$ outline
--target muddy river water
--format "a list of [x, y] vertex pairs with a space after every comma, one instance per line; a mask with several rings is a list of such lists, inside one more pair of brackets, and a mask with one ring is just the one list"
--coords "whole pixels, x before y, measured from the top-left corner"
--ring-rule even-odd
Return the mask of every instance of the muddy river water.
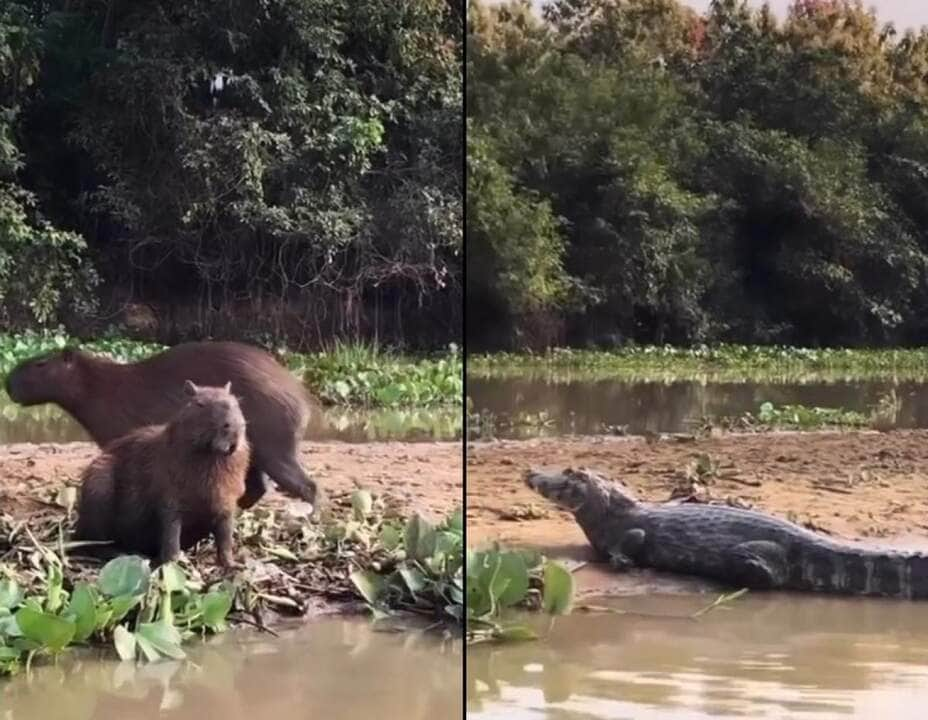
[[[925, 718], [928, 706], [928, 603], [765, 594], [748, 595], [695, 621], [686, 617], [715, 596], [676, 580], [651, 576], [633, 595], [584, 601], [664, 617], [576, 612], [558, 619], [549, 630], [546, 618], [527, 618], [545, 637], [544, 641], [503, 646], [479, 645], [468, 649], [467, 714], [471, 720], [535, 720], [776, 718], [821, 720], [843, 718]], [[581, 538], [557, 524], [558, 519], [506, 523], [479, 507], [505, 508], [524, 498], [514, 478], [523, 467], [536, 464], [590, 464], [628, 475], [643, 467], [639, 483], [650, 489], [675, 468], [670, 451], [640, 450], [640, 457], [591, 438], [581, 447], [582, 436], [606, 435], [623, 425], [628, 433], [688, 431], [702, 417], [736, 416], [756, 411], [763, 402], [852, 409], [865, 414], [889, 395], [895, 398], [895, 428], [928, 428], [928, 384], [886, 381], [713, 382], [680, 381], [634, 382], [526, 376], [522, 378], [468, 380], [472, 411], [515, 421], [496, 425], [494, 436], [512, 439], [544, 437], [543, 443], [473, 443], [469, 485], [486, 541], [493, 539], [489, 529], [523, 543], [544, 538], [549, 555], [566, 557]], [[754, 448], [738, 455], [738, 469], [775, 493], [782, 474], [801, 487], [806, 480], [774, 462], [785, 450], [766, 452], [756, 437]], [[905, 485], [908, 474], [920, 475], [921, 454], [911, 454], [913, 466], [887, 477], [871, 497], [860, 493], [833, 515], [878, 514]], [[813, 448], [795, 439], [796, 457], [823, 477], [841, 470], [827, 467], [824, 439]], [[846, 456], [848, 472], [868, 462], [866, 439], [860, 439], [859, 457]], [[921, 539], [925, 534], [921, 511], [905, 524]], [[911, 502], [921, 508], [924, 501], [923, 482], [914, 486]], [[844, 496], [825, 493], [825, 500], [835, 507]], [[578, 437], [570, 452], [563, 451], [570, 435]], [[892, 435], [878, 435], [874, 446], [891, 441]], [[768, 501], [782, 514], [787, 503]], [[716, 492], [746, 492], [745, 487]]]
[[653, 617], [577, 613], [557, 619], [549, 632], [547, 623], [532, 619], [547, 636], [546, 641], [501, 647], [479, 646], [468, 649], [467, 714], [471, 720], [528, 720], [546, 718], [562, 720], [629, 719], [786, 718], [820, 720], [843, 718], [924, 718], [928, 699], [928, 604], [765, 595], [744, 596], [729, 607], [715, 610], [695, 621], [684, 617], [706, 603], [707, 596], [682, 595], [670, 596], [651, 595], [596, 602], [627, 610], [671, 616]]
[[769, 382], [629, 381], [552, 378], [526, 376], [522, 378], [468, 378], [467, 391], [474, 411], [513, 417], [535, 417], [544, 412], [548, 423], [526, 422], [503, 428], [497, 435], [510, 438], [572, 434], [591, 435], [610, 432], [610, 428], [626, 426], [629, 433], [654, 432], [685, 432], [704, 417], [737, 417], [746, 412], [756, 413], [763, 402], [839, 408], [866, 413], [882, 399], [894, 393], [898, 403], [894, 426], [905, 428], [928, 427], [928, 384], [887, 380], [850, 381], [846, 380]]
[[323, 619], [282, 633], [279, 639], [245, 630], [218, 636], [206, 643], [187, 645], [188, 661], [161, 662], [139, 667], [113, 660], [74, 655], [61, 659], [57, 665], [36, 668], [31, 679], [22, 674], [11, 680], [0, 680], [0, 720], [208, 720], [304, 720], [308, 718], [402, 718], [409, 720], [460, 718], [463, 687], [461, 640], [443, 642], [433, 634], [373, 632], [370, 621], [362, 619]]
[[[462, 411], [459, 405], [446, 407], [411, 409], [349, 409], [337, 407], [325, 408], [313, 415], [307, 428], [306, 437], [316, 441], [372, 442], [398, 440], [407, 441], [443, 441], [459, 439], [462, 432]], [[87, 441], [88, 436], [76, 421], [55, 406], [47, 405], [25, 408], [12, 403], [4, 392], [0, 391], [0, 445], [16, 443], [61, 443]]]

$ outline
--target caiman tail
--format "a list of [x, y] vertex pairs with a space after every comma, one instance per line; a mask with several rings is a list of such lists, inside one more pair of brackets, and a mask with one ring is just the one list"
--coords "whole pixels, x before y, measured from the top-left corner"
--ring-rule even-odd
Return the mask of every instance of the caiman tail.
[[819, 544], [797, 544], [788, 554], [788, 588], [808, 591], [921, 600], [928, 599], [928, 554], [858, 547], [853, 544], [824, 541]]

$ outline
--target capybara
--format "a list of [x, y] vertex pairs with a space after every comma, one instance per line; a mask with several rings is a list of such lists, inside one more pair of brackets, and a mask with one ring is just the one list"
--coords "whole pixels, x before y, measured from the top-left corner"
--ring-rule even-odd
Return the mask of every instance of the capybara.
[[245, 491], [245, 479], [250, 460], [245, 419], [228, 383], [224, 388], [200, 387], [188, 381], [182, 386], [188, 401], [167, 424], [138, 428], [113, 442], [84, 471], [79, 495], [76, 539], [88, 541], [112, 541], [118, 550], [138, 553], [154, 558], [160, 563], [169, 561], [210, 534], [214, 535], [219, 565], [235, 567], [232, 550], [234, 520], [238, 501]]
[[199, 385], [220, 387], [231, 381], [245, 417], [252, 458], [246, 481], [246, 493], [239, 502], [241, 508], [250, 508], [264, 496], [268, 475], [286, 492], [317, 505], [317, 486], [299, 464], [298, 448], [309, 419], [310, 405], [307, 389], [266, 351], [243, 343], [203, 341], [180, 344], [141, 362], [122, 364], [75, 349], [64, 349], [26, 360], [13, 369], [6, 380], [7, 393], [14, 402], [27, 406], [54, 402], [76, 419], [101, 448], [135, 428], [166, 423], [184, 404], [183, 383], [188, 379]]

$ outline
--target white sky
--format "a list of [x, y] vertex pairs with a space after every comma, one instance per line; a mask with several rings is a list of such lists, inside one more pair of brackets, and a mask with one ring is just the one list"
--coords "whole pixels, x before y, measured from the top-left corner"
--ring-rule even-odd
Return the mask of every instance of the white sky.
[[[875, 9], [880, 20], [886, 22], [892, 21], [895, 25], [897, 30], [904, 30], [908, 28], [918, 29], [921, 25], [928, 25], [928, 0], [864, 0], [864, 6]], [[791, 0], [770, 0], [770, 5], [776, 15], [781, 18], [785, 15], [786, 9], [791, 4]], [[682, 0], [698, 10], [704, 10], [709, 6], [710, 0]], [[759, 7], [763, 4], [761, 0], [752, 0], [752, 3]]]
[[[917, 29], [923, 25], [928, 25], [928, 0], [864, 0], [864, 6], [875, 8], [880, 19], [885, 22], [890, 21], [894, 22], [896, 29], [900, 31], [910, 28]], [[785, 15], [786, 8], [791, 4], [791, 0], [770, 0], [770, 4], [776, 15], [781, 18]], [[704, 11], [709, 5], [710, 0], [681, 0], [696, 9]], [[750, 0], [753, 4], [759, 7], [763, 4], [763, 0]], [[543, 0], [532, 0], [539, 7], [543, 4]]]

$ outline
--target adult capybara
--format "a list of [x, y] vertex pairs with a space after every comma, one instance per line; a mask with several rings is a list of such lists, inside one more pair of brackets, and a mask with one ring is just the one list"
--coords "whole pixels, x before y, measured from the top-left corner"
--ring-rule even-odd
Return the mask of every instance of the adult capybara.
[[82, 476], [75, 539], [89, 541], [112, 541], [119, 550], [143, 554], [157, 559], [161, 563], [169, 561], [210, 534], [215, 538], [218, 563], [226, 568], [235, 566], [232, 549], [234, 518], [239, 500], [245, 492], [245, 479], [250, 460], [250, 451], [246, 435], [246, 422], [236, 397], [231, 394], [229, 384], [222, 388], [200, 387], [189, 381], [182, 386], [188, 401], [167, 424], [139, 428], [109, 444], [104, 452], [92, 461]]
[[266, 491], [266, 476], [270, 476], [284, 491], [317, 505], [317, 486], [300, 465], [297, 450], [309, 419], [309, 397], [303, 385], [267, 352], [243, 343], [206, 341], [181, 344], [140, 362], [124, 364], [74, 349], [65, 349], [26, 360], [13, 369], [6, 381], [7, 393], [14, 402], [27, 406], [54, 402], [76, 419], [101, 448], [135, 428], [166, 423], [185, 403], [183, 384], [188, 379], [199, 385], [220, 387], [231, 381], [245, 418], [252, 459], [246, 480], [246, 492], [238, 504], [247, 509], [259, 501]]

